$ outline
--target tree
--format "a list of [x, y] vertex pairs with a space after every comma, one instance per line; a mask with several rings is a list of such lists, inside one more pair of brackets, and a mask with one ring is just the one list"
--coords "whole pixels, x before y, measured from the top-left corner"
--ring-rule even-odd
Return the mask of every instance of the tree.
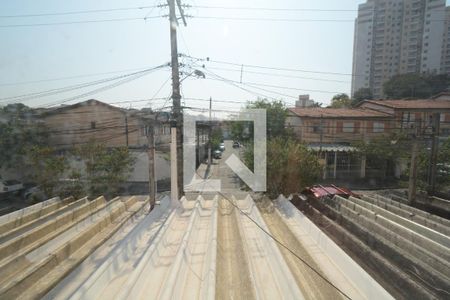
[[371, 88], [361, 88], [355, 92], [353, 96], [352, 103], [351, 101], [352, 106], [354, 106], [358, 104], [360, 102], [365, 100], [369, 100], [373, 99], [373, 95], [370, 89]]
[[61, 184], [60, 180], [68, 167], [68, 163], [65, 157], [56, 155], [54, 148], [48, 147], [32, 146], [28, 151], [30, 165], [33, 171], [32, 178], [35, 182], [45, 194], [47, 197], [51, 197], [59, 192], [59, 188]]
[[[275, 101], [269, 101], [266, 99], [259, 99], [253, 102], [249, 102], [246, 107], [248, 109], [265, 109], [267, 114], [266, 120], [267, 124], [267, 137], [270, 138], [274, 137], [285, 136], [286, 133], [285, 128], [285, 122], [287, 115], [287, 109], [283, 101], [279, 100]], [[253, 131], [252, 131], [250, 136], [253, 136]]]
[[414, 99], [421, 98], [428, 98], [439, 93], [447, 90], [450, 85], [450, 77], [447, 75], [424, 75], [413, 73], [409, 74], [403, 74], [394, 76], [389, 80], [383, 84], [384, 93], [386, 97], [391, 99], [408, 98]]
[[214, 151], [214, 149], [218, 149], [223, 139], [223, 133], [221, 128], [220, 127], [216, 127], [212, 129], [211, 136], [211, 147]]
[[360, 141], [353, 143], [353, 146], [357, 148], [360, 154], [366, 156], [367, 166], [370, 169], [376, 169], [382, 171], [385, 177], [393, 173], [392, 169], [394, 166], [396, 161], [403, 159], [409, 159], [411, 151], [411, 141], [404, 133], [391, 133], [393, 134], [380, 136], [373, 138], [369, 141]]
[[[320, 175], [321, 169], [316, 155], [306, 148], [306, 146], [290, 138], [277, 137], [268, 141], [267, 148], [267, 191], [270, 197], [276, 197], [281, 193], [286, 195], [299, 192], [307, 186], [312, 185]], [[244, 161], [249, 168], [253, 170], [253, 147], [247, 147], [244, 156]]]
[[103, 145], [91, 142], [76, 149], [76, 154], [84, 161], [84, 171], [79, 169], [77, 173], [82, 174], [81, 179], [86, 181], [89, 194], [93, 196], [103, 195], [110, 196], [116, 195], [119, 191], [121, 186], [125, 181], [130, 172], [132, 171], [135, 160], [131, 155], [127, 147], [123, 147], [108, 149]]
[[351, 102], [350, 98], [347, 94], [343, 93], [342, 93], [334, 96], [331, 101], [330, 108], [347, 108], [351, 106]]
[[32, 115], [32, 109], [20, 103], [15, 104], [10, 104], [1, 108], [2, 115], [7, 118], [7, 123], [0, 123], [0, 168], [12, 168], [24, 170], [24, 166], [29, 149], [34, 146], [44, 146], [48, 144], [48, 134], [45, 127], [38, 123], [33, 122]]

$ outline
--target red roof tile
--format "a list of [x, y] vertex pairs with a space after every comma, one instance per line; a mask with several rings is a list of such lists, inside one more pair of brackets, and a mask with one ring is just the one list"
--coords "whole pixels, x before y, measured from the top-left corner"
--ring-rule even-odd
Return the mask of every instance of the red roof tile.
[[319, 117], [330, 118], [371, 118], [390, 117], [390, 115], [385, 113], [380, 112], [369, 109], [359, 108], [289, 108], [289, 112], [290, 111], [298, 116], [302, 117], [321, 118]]
[[371, 103], [387, 107], [399, 109], [450, 109], [450, 100], [446, 100], [420, 99], [422, 100], [367, 100], [360, 103], [359, 106], [360, 107], [364, 105], [364, 103]]

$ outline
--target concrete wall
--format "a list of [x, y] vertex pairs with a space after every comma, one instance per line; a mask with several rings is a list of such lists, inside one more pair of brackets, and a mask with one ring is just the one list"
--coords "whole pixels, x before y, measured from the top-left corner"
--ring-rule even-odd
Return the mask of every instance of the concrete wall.
[[88, 102], [84, 105], [75, 106], [52, 113], [43, 117], [43, 121], [50, 131], [50, 142], [52, 146], [65, 148], [87, 142], [90, 140], [103, 143], [110, 147], [123, 146], [127, 146], [127, 138], [126, 129], [128, 126], [128, 144], [135, 146], [145, 145], [146, 141], [143, 129], [143, 125], [138, 118], [130, 116], [126, 117], [126, 112], [93, 101]]

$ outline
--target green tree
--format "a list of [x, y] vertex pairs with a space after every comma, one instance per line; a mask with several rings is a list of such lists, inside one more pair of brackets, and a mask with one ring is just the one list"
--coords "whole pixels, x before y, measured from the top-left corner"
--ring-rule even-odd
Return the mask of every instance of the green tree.
[[365, 100], [369, 100], [373, 99], [373, 95], [370, 89], [371, 88], [361, 88], [354, 93], [351, 104], [354, 106], [358, 104], [360, 102]]
[[44, 193], [47, 197], [51, 197], [59, 193], [59, 189], [61, 182], [60, 180], [65, 172], [68, 168], [68, 163], [65, 157], [60, 155], [56, 155], [54, 148], [48, 147], [32, 146], [28, 151], [29, 162], [33, 172], [32, 178]]
[[[108, 149], [103, 145], [90, 142], [90, 143], [83, 145], [76, 150], [76, 154], [83, 160], [85, 167], [84, 169], [84, 176], [81, 176], [81, 180], [85, 180], [87, 184], [89, 194], [92, 196], [104, 195], [109, 196], [115, 196], [119, 191], [121, 186], [125, 181], [130, 172], [132, 171], [135, 160], [131, 155], [127, 147], [123, 147]], [[83, 172], [79, 170], [79, 174], [83, 174]]]
[[352, 144], [358, 149], [360, 154], [366, 156], [367, 168], [380, 170], [386, 176], [391, 175], [396, 162], [402, 159], [409, 159], [411, 151], [411, 141], [404, 133], [392, 133], [392, 134], [380, 136], [373, 138], [369, 141], [359, 141]]
[[[437, 166], [436, 181], [436, 185], [437, 189], [442, 189], [447, 190], [450, 186], [450, 138], [447, 138], [438, 148]], [[417, 184], [422, 190], [426, 190], [428, 187], [428, 181], [429, 171], [431, 160], [431, 155], [430, 150], [425, 147], [421, 147], [418, 157], [418, 163]]]
[[383, 84], [384, 95], [385, 94], [387, 98], [393, 99], [408, 98], [412, 99], [423, 98], [428, 98], [439, 93], [447, 90], [450, 85], [450, 77], [447, 75], [424, 75], [413, 73], [409, 74], [403, 74], [394, 76], [389, 80]]
[[44, 146], [48, 144], [48, 133], [45, 127], [39, 123], [34, 122], [32, 116], [32, 109], [20, 103], [17, 104], [10, 104], [0, 109], [2, 116], [8, 120], [4, 123], [0, 123], [0, 167], [8, 168], [25, 169], [25, 163], [28, 150], [34, 146]]
[[[249, 102], [246, 106], [247, 109], [265, 109], [266, 111], [267, 136], [269, 139], [273, 137], [286, 136], [285, 122], [287, 115], [287, 109], [283, 101], [279, 100], [273, 101], [269, 101], [266, 99], [259, 99], [253, 102]], [[252, 130], [250, 136], [253, 136], [253, 132]]]
[[[320, 175], [321, 170], [317, 156], [312, 152], [308, 150], [306, 146], [290, 138], [277, 137], [268, 141], [267, 148], [267, 191], [270, 197], [276, 197], [281, 193], [286, 195], [299, 192], [307, 186], [314, 184]], [[253, 147], [247, 147], [244, 156], [244, 160], [247, 166], [253, 170]]]
[[330, 108], [346, 108], [350, 107], [352, 102], [350, 98], [347, 94], [343, 93], [333, 96], [333, 97], [331, 100]]
[[221, 128], [220, 127], [216, 127], [212, 129], [211, 136], [211, 146], [213, 150], [219, 148], [219, 146], [223, 139], [223, 132]]

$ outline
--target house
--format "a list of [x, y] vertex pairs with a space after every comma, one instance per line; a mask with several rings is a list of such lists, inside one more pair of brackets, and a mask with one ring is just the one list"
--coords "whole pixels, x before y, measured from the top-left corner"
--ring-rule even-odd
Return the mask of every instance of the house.
[[[289, 108], [285, 126], [291, 128], [298, 139], [307, 144], [313, 150], [319, 152], [324, 166], [323, 178], [366, 178], [366, 159], [352, 154], [357, 150], [352, 146], [352, 142], [363, 141], [368, 142], [372, 139], [395, 131], [405, 131], [409, 133], [416, 132], [420, 128], [420, 134], [426, 137], [433, 133], [433, 118], [438, 117], [440, 121], [439, 136], [447, 139], [450, 135], [450, 101], [445, 98], [438, 98], [434, 99], [414, 100], [367, 100], [362, 102], [355, 108], [345, 108], [341, 109], [329, 108]], [[400, 176], [401, 171], [398, 167], [394, 176]]]
[[386, 113], [391, 116], [395, 129], [404, 130], [419, 127], [423, 135], [431, 134], [432, 130], [433, 118], [437, 113], [440, 120], [440, 126], [439, 135], [445, 138], [450, 136], [450, 98], [445, 98], [445, 94], [443, 94], [433, 99], [409, 100], [367, 100], [358, 104], [358, 108], [369, 109], [374, 111]]
[[[56, 148], [63, 149], [93, 141], [105, 144], [108, 147], [126, 146], [132, 148], [139, 148], [147, 145], [147, 138], [146, 134], [148, 127], [155, 123], [155, 115], [138, 111], [125, 110], [97, 100], [92, 99], [71, 105], [64, 106], [43, 112], [40, 117], [49, 130], [50, 134], [50, 144]], [[168, 122], [164, 123], [158, 121], [159, 127], [156, 131], [155, 140], [156, 143], [167, 140], [170, 132]]]
[[285, 126], [292, 129], [297, 138], [301, 141], [309, 145], [310, 149], [314, 150], [319, 152], [324, 169], [323, 174], [323, 179], [332, 178], [343, 178], [350, 177], [354, 178], [365, 177], [365, 160], [353, 155], [356, 150], [351, 144], [357, 141], [366, 140], [389, 131], [392, 125], [390, 115], [386, 113], [362, 108], [358, 109], [314, 108], [289, 108]]

